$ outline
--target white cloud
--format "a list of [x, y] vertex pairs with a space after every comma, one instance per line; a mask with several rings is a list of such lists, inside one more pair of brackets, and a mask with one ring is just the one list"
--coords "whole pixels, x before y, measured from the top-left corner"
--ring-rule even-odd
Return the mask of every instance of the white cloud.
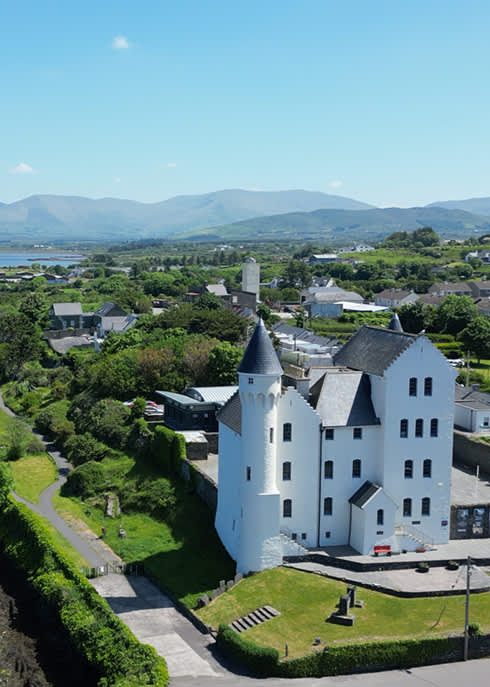
[[330, 187], [336, 189], [336, 188], [340, 188], [343, 184], [343, 182], [339, 180], [334, 180], [329, 183], [329, 185]]
[[12, 174], [32, 174], [36, 172], [36, 170], [32, 167], [26, 163], [22, 162], [20, 162], [16, 167], [10, 168], [9, 172]]
[[166, 166], [169, 168], [173, 168], [177, 167], [177, 163], [175, 162], [168, 162]]
[[113, 49], [120, 50], [128, 49], [130, 46], [128, 39], [124, 36], [120, 35], [118, 35], [114, 37], [112, 41], [112, 45]]

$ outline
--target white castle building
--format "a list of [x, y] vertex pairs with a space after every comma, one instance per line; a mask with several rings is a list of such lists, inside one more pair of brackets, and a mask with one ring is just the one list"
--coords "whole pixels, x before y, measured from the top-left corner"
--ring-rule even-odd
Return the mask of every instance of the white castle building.
[[362, 554], [372, 553], [375, 545], [390, 545], [393, 550], [415, 550], [423, 543], [447, 544], [449, 535], [454, 383], [455, 372], [444, 357], [425, 336], [404, 333], [395, 315], [388, 330], [363, 325], [334, 357], [334, 363], [312, 387], [306, 399], [294, 388], [281, 387], [282, 369], [265, 326], [259, 321], [238, 368], [239, 389], [219, 412], [219, 468], [216, 528], [224, 545], [237, 564], [238, 572], [256, 571], [281, 564], [283, 555], [297, 553], [300, 543], [304, 548], [349, 545]]

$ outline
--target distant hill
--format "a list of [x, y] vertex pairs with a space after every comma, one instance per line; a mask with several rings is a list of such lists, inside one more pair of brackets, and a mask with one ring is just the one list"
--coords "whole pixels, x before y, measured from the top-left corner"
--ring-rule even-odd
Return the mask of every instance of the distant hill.
[[463, 210], [468, 212], [486, 216], [490, 216], [490, 197], [483, 197], [479, 198], [474, 198], [463, 200], [442, 201], [431, 203], [426, 207], [443, 207], [449, 209], [456, 209]]
[[233, 190], [225, 190], [202, 195], [180, 196], [156, 203], [141, 203], [136, 201], [107, 198], [96, 200], [75, 196], [37, 195], [9, 204], [0, 204], [0, 235], [3, 240], [15, 239], [52, 240], [116, 240], [166, 237], [176, 233], [208, 227], [266, 215], [314, 210], [320, 208], [342, 208], [351, 210], [372, 208], [368, 204], [335, 195], [299, 190], [272, 192]]
[[423, 207], [407, 209], [392, 208], [361, 210], [328, 210], [322, 209], [305, 213], [293, 213], [257, 218], [217, 227], [212, 227], [195, 232], [187, 232], [179, 237], [196, 240], [216, 240], [229, 241], [233, 240], [286, 238], [293, 239], [323, 239], [337, 244], [353, 240], [373, 241], [382, 239], [391, 233], [399, 231], [411, 231], [422, 226], [430, 226], [443, 237], [450, 238], [463, 237], [488, 232], [490, 228], [490, 217], [474, 215], [467, 212], [437, 207]]

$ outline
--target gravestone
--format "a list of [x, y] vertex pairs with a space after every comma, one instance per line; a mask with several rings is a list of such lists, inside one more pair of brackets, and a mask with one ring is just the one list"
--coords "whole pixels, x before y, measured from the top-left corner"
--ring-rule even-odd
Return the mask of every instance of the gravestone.
[[228, 580], [226, 584], [226, 588], [229, 590], [230, 589], [234, 586], [234, 581], [232, 580]]
[[204, 595], [199, 596], [197, 601], [197, 605], [199, 609], [209, 604], [210, 600], [207, 594], [202, 594]]
[[211, 600], [213, 600], [217, 598], [220, 594], [220, 593], [219, 589], [216, 589], [211, 592]]
[[234, 580], [235, 584], [236, 584], [243, 579], [243, 574], [239, 573], [237, 573], [234, 578]]
[[347, 594], [349, 597], [349, 605], [351, 608], [356, 606], [356, 586], [354, 585], [349, 585], [347, 588]]
[[341, 595], [339, 599], [339, 607], [338, 614], [342, 616], [347, 616], [349, 613], [350, 603], [349, 605], [350, 598], [349, 600], [349, 595], [345, 594], [347, 595]]

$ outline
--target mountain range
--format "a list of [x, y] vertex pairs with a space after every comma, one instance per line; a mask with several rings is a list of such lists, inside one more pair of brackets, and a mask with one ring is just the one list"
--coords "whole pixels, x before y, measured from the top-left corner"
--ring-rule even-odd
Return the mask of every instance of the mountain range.
[[118, 241], [151, 238], [182, 238], [198, 240], [238, 240], [275, 238], [324, 239], [336, 242], [346, 240], [375, 240], [395, 231], [412, 230], [419, 226], [430, 225], [444, 237], [462, 237], [490, 231], [490, 198], [477, 198], [459, 201], [442, 201], [420, 208], [378, 208], [343, 196], [300, 190], [270, 192], [231, 189], [201, 195], [179, 196], [155, 203], [143, 203], [130, 200], [107, 198], [95, 200], [76, 196], [36, 195], [8, 204], [0, 203], [0, 241], [85, 241], [108, 240]]

